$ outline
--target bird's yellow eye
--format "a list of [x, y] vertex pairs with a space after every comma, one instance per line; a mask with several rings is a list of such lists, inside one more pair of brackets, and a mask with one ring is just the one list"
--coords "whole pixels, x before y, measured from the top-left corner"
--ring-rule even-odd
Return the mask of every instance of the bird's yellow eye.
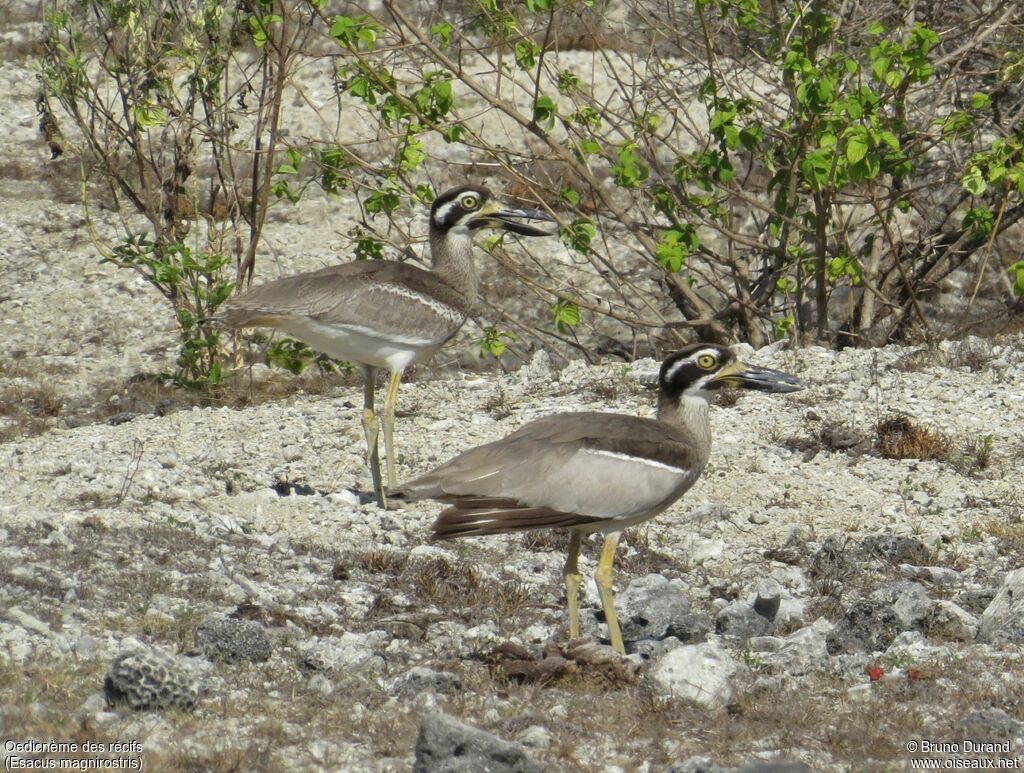
[[704, 354], [697, 358], [697, 363], [699, 367], [705, 370], [712, 370], [717, 364], [717, 358], [711, 354]]
[[467, 210], [476, 210], [479, 206], [479, 200], [477, 196], [473, 195], [466, 195], [461, 200], [461, 206]]

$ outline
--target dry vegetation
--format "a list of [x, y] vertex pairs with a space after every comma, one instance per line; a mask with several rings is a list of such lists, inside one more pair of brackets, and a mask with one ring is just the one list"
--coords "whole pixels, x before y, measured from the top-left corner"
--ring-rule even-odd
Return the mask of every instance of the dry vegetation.
[[[836, 701], [850, 684], [830, 675], [802, 681], [791, 699], [784, 699], [788, 682], [750, 657], [724, 721], [708, 722], [704, 711], [652, 697], [643, 684], [615, 683], [586, 668], [557, 679], [521, 683], [490, 667], [483, 651], [479, 661], [429, 658], [432, 666], [456, 671], [464, 685], [457, 695], [439, 697], [440, 706], [508, 738], [537, 723], [553, 734], [545, 759], [563, 770], [588, 771], [595, 747], [612, 764], [642, 757], [658, 767], [698, 752], [711, 755], [722, 764], [737, 764], [759, 750], [797, 748], [845, 759], [902, 760], [903, 741], [919, 732], [927, 706], [939, 704], [959, 710], [988, 703], [993, 687], [984, 662], [880, 663], [885, 671], [900, 667], [900, 676], [878, 682], [860, 701]], [[329, 697], [306, 688], [291, 645], [305, 636], [397, 626], [403, 612], [421, 609], [420, 625], [430, 625], [431, 609], [443, 607], [445, 618], [473, 623], [492, 621], [508, 632], [561, 613], [561, 588], [556, 577], [542, 592], [501, 580], [501, 569], [471, 559], [411, 558], [402, 551], [382, 549], [348, 552], [313, 544], [296, 548], [320, 566], [321, 580], [303, 587], [289, 609], [332, 598], [332, 587], [355, 581], [376, 589], [378, 600], [367, 618], [346, 620], [337, 627], [264, 608], [238, 609], [237, 614], [262, 620], [278, 643], [281, 655], [263, 664], [220, 665], [220, 676], [232, 684], [231, 698], [208, 696], [197, 714], [164, 713], [162, 723], [177, 735], [208, 741], [147, 757], [147, 769], [227, 771], [276, 768], [282, 757], [317, 737], [369, 747], [375, 757], [404, 759], [415, 739], [419, 716], [411, 703], [397, 711], [379, 682], [357, 672], [333, 675], [339, 686]], [[274, 570], [274, 557], [240, 535], [218, 542], [170, 525], [132, 534], [95, 524], [66, 530], [76, 549], [69, 554], [60, 544], [46, 544], [46, 529], [10, 530], [9, 540], [31, 554], [32, 575], [6, 573], [4, 581], [25, 608], [55, 627], [61, 624], [53, 610], [67, 591], [62, 578], [73, 577], [80, 589], [78, 605], [93, 637], [134, 634], [178, 652], [189, 650], [199, 618], [226, 603], [205, 578], [214, 554], [248, 577]], [[61, 660], [41, 652], [18, 667], [6, 660], [0, 669], [0, 704], [26, 706], [28, 710], [4, 717], [11, 736], [111, 740], [140, 732], [129, 716], [99, 727], [80, 708], [100, 690], [105, 663], [94, 655]], [[806, 569], [825, 597], [832, 582], [847, 588], [880, 582], [878, 571], [857, 570], [851, 544], [827, 543], [808, 560]], [[624, 539], [635, 554], [624, 571], [646, 572], [661, 565], [642, 530], [631, 530]], [[560, 536], [530, 538], [529, 549], [562, 551]], [[179, 611], [171, 616], [150, 610], [155, 597], [172, 598]], [[986, 525], [1020, 542], [1020, 525]], [[317, 764], [329, 767], [344, 761], [328, 748]], [[227, 727], [250, 740], [243, 744], [222, 738]], [[401, 635], [408, 637], [417, 628], [406, 619]], [[63, 566], [61, 576], [45, 567]], [[581, 756], [581, 738], [590, 750]], [[391, 601], [406, 598], [399, 609]]]

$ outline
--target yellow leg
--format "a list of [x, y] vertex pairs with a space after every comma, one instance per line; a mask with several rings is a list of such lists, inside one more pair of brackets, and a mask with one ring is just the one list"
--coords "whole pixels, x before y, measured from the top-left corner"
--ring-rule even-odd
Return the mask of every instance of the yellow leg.
[[569, 549], [564, 571], [569, 619], [569, 636], [571, 640], [579, 637], [579, 623], [578, 600], [579, 590], [582, 578], [578, 570], [578, 557], [580, 548], [581, 534], [574, 529], [571, 534]]
[[391, 371], [389, 385], [384, 404], [383, 417], [383, 424], [385, 440], [388, 481], [389, 488], [397, 487], [396, 462], [394, 443], [394, 417], [399, 387], [401, 382], [402, 372]]
[[624, 647], [615, 611], [612, 584], [612, 572], [614, 557], [619, 538], [619, 532], [613, 532], [606, 535], [601, 552], [597, 570], [595, 574], [595, 580], [600, 594], [608, 628], [611, 645], [620, 655], [625, 655]]
[[380, 507], [386, 508], [386, 503], [381, 476], [378, 443], [379, 428], [374, 408], [374, 389], [375, 371], [367, 366], [365, 370], [364, 393], [364, 407], [362, 415], [362, 421], [367, 447], [367, 459], [370, 470], [374, 492]]

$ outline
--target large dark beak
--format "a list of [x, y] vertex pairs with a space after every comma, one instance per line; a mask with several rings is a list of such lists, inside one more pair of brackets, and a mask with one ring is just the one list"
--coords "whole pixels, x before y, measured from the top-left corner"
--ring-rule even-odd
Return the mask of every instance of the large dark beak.
[[491, 228], [500, 229], [526, 236], [549, 236], [554, 234], [558, 229], [549, 227], [545, 228], [529, 225], [526, 221], [538, 221], [550, 223], [558, 222], [541, 210], [533, 209], [520, 209], [508, 207], [499, 202], [492, 202], [484, 206], [478, 216], [468, 223], [469, 229]]
[[713, 388], [717, 388], [723, 386], [756, 390], [766, 392], [785, 393], [798, 391], [805, 388], [805, 384], [795, 377], [787, 373], [775, 370], [745, 365], [739, 362], [735, 362], [725, 367], [707, 386]]

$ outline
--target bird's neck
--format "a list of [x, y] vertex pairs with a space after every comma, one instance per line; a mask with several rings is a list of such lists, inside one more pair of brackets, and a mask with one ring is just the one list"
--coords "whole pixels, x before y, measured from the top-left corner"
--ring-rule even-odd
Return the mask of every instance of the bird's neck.
[[431, 233], [430, 238], [432, 269], [435, 274], [463, 296], [470, 304], [476, 299], [478, 288], [478, 281], [473, 262], [474, 243], [468, 231], [458, 232], [454, 228], [445, 233]]
[[689, 395], [674, 395], [663, 393], [659, 395], [656, 413], [658, 420], [677, 426], [693, 435], [694, 442], [699, 443], [697, 447], [710, 448], [711, 435], [708, 400], [701, 396]]

